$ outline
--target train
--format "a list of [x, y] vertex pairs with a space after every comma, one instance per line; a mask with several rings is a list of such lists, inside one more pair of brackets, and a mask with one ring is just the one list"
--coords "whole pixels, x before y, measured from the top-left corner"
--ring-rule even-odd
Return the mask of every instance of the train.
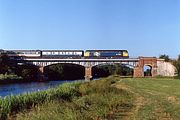
[[84, 50], [86, 51], [82, 50], [3, 50], [3, 52], [7, 54], [9, 57], [20, 58], [26, 57], [27, 58], [38, 58], [36, 57], [43, 58], [67, 58], [76, 59], [80, 58], [91, 59], [95, 58], [98, 59], [103, 58], [107, 59], [118, 58], [129, 58], [129, 54], [127, 50]]

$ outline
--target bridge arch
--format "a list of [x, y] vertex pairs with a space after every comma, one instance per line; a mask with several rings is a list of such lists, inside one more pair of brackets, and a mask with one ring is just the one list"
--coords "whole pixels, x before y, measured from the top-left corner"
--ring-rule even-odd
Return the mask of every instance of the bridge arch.
[[92, 76], [96, 78], [97, 77], [106, 77], [112, 74], [117, 74], [123, 76], [132, 76], [133, 74], [133, 68], [135, 67], [130, 64], [120, 63], [100, 63], [102, 64], [94, 65], [92, 68]]
[[84, 66], [78, 64], [70, 63], [57, 63], [55, 64], [56, 63], [44, 66], [44, 75], [49, 77], [48, 78], [48, 79], [53, 80], [63, 79], [65, 80], [84, 79], [85, 70]]
[[144, 71], [144, 77], [148, 77], [152, 76], [152, 65], [150, 64], [144, 64], [143, 71], [144, 69], [143, 73]]

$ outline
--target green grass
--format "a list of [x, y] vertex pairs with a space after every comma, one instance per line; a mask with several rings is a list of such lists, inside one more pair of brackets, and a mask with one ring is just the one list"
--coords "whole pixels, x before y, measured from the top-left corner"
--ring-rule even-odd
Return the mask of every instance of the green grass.
[[49, 101], [54, 100], [63, 99], [67, 101], [72, 100], [70, 99], [74, 96], [78, 96], [79, 92], [75, 90], [77, 89], [76, 87], [81, 83], [76, 82], [74, 83], [66, 83], [55, 88], [50, 89], [45, 91], [36, 92], [32, 93], [19, 95], [15, 96], [8, 96], [4, 98], [0, 98], [0, 120], [4, 120], [20, 111], [26, 110]]
[[[136, 103], [134, 103], [135, 106], [139, 106], [135, 108], [139, 110], [134, 110], [134, 115], [135, 119], [141, 119], [145, 120], [154, 119], [160, 119], [158, 120], [164, 119], [168, 119], [179, 120], [180, 118], [180, 79], [164, 78], [143, 78], [141, 79], [136, 78], [132, 79], [124, 79], [118, 84], [122, 84], [130, 87], [130, 89], [136, 97]], [[141, 98], [140, 100], [137, 98]]]
[[33, 110], [32, 111], [28, 111], [22, 112], [17, 115], [17, 119], [20, 120], [50, 120], [48, 119], [55, 120], [83, 120], [88, 119], [86, 120], [107, 119], [121, 119], [129, 115], [133, 107], [133, 98], [132, 94], [125, 90], [114, 87], [115, 82], [116, 83], [117, 79], [112, 79], [112, 77], [111, 77], [100, 80], [94, 81], [93, 81], [81, 84], [78, 89], [81, 96], [72, 98], [72, 100], [70, 101], [62, 100], [58, 100], [49, 102], [37, 107], [33, 108]]
[[[69, 83], [69, 87], [64, 87], [69, 89], [63, 89], [63, 92], [54, 89], [50, 89], [51, 92], [43, 91], [46, 93], [43, 93], [42, 97], [31, 97], [36, 98], [33, 103], [36, 103], [36, 105], [30, 105], [30, 109], [26, 109], [26, 104], [19, 107], [18, 114], [10, 114], [9, 119], [26, 120], [89, 120], [180, 120], [180, 79], [166, 78], [161, 77], [159, 78], [122, 78], [118, 76], [110, 76], [110, 77], [97, 80], [76, 85], [73, 87]], [[50, 97], [45, 97], [45, 102], [40, 100], [44, 99], [43, 95], [49, 96]], [[8, 102], [6, 104], [6, 105], [8, 109]], [[11, 104], [15, 104], [13, 101]], [[69, 88], [74, 88], [70, 90]], [[68, 94], [61, 95], [65, 93]], [[9, 112], [12, 113], [13, 111]]]

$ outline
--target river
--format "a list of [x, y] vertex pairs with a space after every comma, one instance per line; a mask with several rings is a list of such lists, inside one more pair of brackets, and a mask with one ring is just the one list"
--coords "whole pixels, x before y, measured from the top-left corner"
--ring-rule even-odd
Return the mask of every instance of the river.
[[54, 87], [59, 85], [65, 82], [72, 82], [75, 80], [67, 80], [69, 81], [63, 80], [64, 81], [60, 80], [58, 81], [54, 81], [40, 82], [36, 82], [24, 83], [8, 84], [0, 85], [0, 97], [4, 97], [10, 95], [16, 95], [25, 93], [29, 92], [33, 92], [37, 91], [46, 90], [46, 89]]

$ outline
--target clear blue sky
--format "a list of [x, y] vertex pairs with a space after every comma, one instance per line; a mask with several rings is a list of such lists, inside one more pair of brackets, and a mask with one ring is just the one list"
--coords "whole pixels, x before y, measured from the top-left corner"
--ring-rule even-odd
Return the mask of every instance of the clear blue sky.
[[3, 49], [84, 49], [128, 49], [130, 56], [158, 56], [161, 54], [167, 54], [171, 57], [177, 57], [180, 53], [180, 0], [0, 0], [0, 48]]

